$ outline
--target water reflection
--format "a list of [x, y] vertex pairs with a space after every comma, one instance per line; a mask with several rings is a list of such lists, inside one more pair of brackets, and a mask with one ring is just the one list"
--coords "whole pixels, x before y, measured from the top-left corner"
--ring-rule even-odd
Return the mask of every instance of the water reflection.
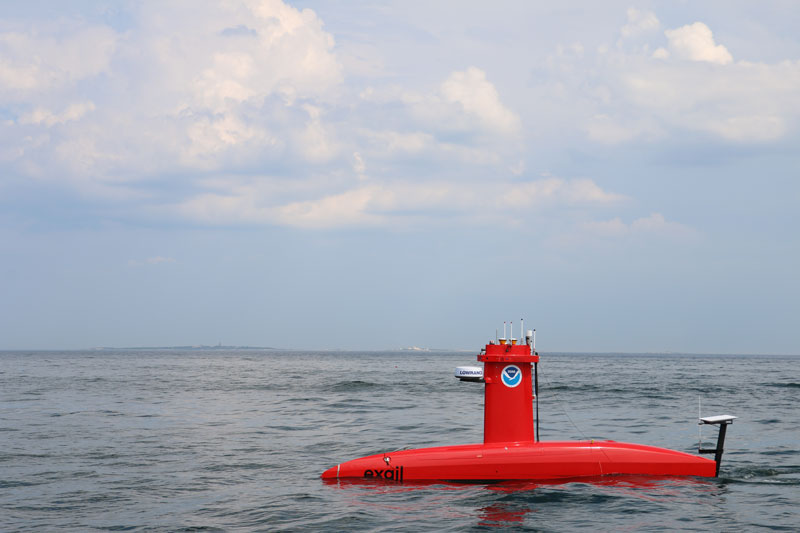
[[525, 517], [532, 509], [525, 507], [520, 508], [519, 506], [507, 503], [496, 503], [487, 506], [480, 509], [479, 520], [477, 525], [487, 527], [496, 527], [508, 525], [510, 523], [522, 523]]
[[488, 483], [432, 481], [394, 482], [377, 479], [357, 479], [323, 480], [324, 486], [345, 491], [347, 504], [357, 509], [368, 509], [389, 512], [422, 512], [426, 506], [431, 515], [446, 518], [467, 512], [475, 517], [475, 525], [482, 527], [502, 527], [520, 525], [541, 506], [549, 507], [555, 502], [579, 506], [588, 502], [607, 501], [611, 505], [620, 505], [633, 499], [646, 503], [656, 504], [665, 500], [692, 500], [717, 494], [720, 488], [718, 480], [688, 477], [619, 475], [588, 478], [577, 478], [557, 480], [517, 481]]

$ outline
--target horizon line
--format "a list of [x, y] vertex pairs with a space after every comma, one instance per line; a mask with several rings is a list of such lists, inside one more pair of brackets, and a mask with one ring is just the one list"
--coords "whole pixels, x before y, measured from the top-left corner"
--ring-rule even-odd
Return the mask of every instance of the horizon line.
[[[140, 351], [145, 350], [174, 350], [197, 351], [232, 350], [253, 351], [260, 350], [298, 352], [302, 351], [313, 352], [398, 352], [416, 354], [435, 352], [440, 353], [452, 353], [475, 352], [475, 349], [453, 348], [422, 348], [417, 346], [398, 348], [294, 348], [242, 345], [175, 345], [171, 346], [100, 346], [85, 348], [0, 348], [0, 352], [98, 352], [116, 350]], [[544, 352], [537, 350], [539, 354], [560, 355], [664, 355], [673, 356], [680, 355], [703, 356], [756, 356], [779, 357], [799, 357], [800, 353], [711, 352], [665, 351], [630, 351], [614, 350], [592, 351], [558, 350], [548, 350]]]

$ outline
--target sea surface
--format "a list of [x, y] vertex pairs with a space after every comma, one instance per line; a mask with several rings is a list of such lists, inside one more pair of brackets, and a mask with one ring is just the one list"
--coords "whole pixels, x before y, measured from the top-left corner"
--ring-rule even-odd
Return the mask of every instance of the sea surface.
[[[393, 449], [482, 442], [482, 384], [462, 383], [453, 378], [454, 366], [475, 364], [475, 353], [411, 352], [319, 352], [225, 349], [202, 351], [161, 350], [30, 352], [0, 352], [0, 531], [496, 531], [799, 531], [800, 519], [800, 357], [717, 355], [562, 354], [541, 352], [539, 396], [542, 440], [610, 438], [694, 452], [698, 442], [698, 398], [704, 415], [731, 414], [739, 417], [729, 429], [721, 475], [718, 479], [615, 477], [554, 483], [429, 484], [365, 483], [323, 483], [318, 476], [326, 469], [348, 459]], [[716, 429], [705, 427], [702, 435], [709, 448], [716, 442]]]

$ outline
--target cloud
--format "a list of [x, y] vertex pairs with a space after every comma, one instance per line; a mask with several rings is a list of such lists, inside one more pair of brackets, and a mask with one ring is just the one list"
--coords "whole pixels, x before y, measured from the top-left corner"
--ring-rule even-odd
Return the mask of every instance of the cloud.
[[320, 108], [309, 104], [302, 106], [308, 114], [309, 118], [304, 129], [299, 134], [299, 139], [297, 143], [301, 152], [307, 160], [314, 162], [324, 162], [328, 161], [337, 155], [340, 151], [339, 147], [334, 138], [335, 134], [332, 127], [325, 124], [322, 119], [322, 113]]
[[591, 140], [609, 144], [614, 144], [639, 139], [647, 140], [661, 137], [664, 133], [657, 123], [645, 117], [627, 117], [623, 119], [619, 116], [612, 116], [604, 113], [597, 114], [585, 121], [584, 128]]
[[[652, 30], [657, 26], [655, 17], [635, 11], [629, 13], [629, 22], [619, 30], [623, 39], [638, 37], [640, 46], [600, 47], [585, 55], [565, 54], [551, 55], [548, 74], [555, 80], [537, 90], [537, 111], [557, 124], [576, 123], [590, 140], [607, 144], [635, 142], [654, 143], [683, 138], [692, 132], [729, 142], [742, 143], [768, 143], [778, 141], [796, 132], [800, 119], [800, 60], [788, 60], [772, 63], [736, 61], [724, 45], [716, 42], [710, 28], [701, 21], [667, 30], [661, 36]], [[651, 52], [658, 39], [666, 39], [668, 45]]]
[[[343, 65], [336, 42], [317, 13], [275, 0], [234, 0], [193, 10], [184, 3], [131, 4], [130, 23], [124, 31], [87, 23], [30, 27], [11, 21], [4, 28], [0, 68], [22, 80], [0, 88], [8, 103], [0, 127], [2, 173], [54, 182], [108, 202], [129, 203], [129, 209], [163, 217], [179, 216], [201, 224], [262, 224], [309, 227], [398, 226], [424, 219], [466, 220], [479, 208], [493, 205], [519, 220], [530, 205], [588, 210], [613, 208], [631, 200], [589, 179], [534, 178], [544, 165], [532, 156], [558, 134], [570, 139], [577, 129], [593, 143], [657, 142], [692, 131], [736, 142], [772, 142], [792, 131], [800, 114], [798, 62], [767, 64], [728, 61], [707, 25], [698, 23], [664, 31], [655, 13], [631, 8], [618, 36], [622, 45], [597, 47], [570, 39], [566, 46], [555, 43], [538, 87], [516, 87], [477, 56], [468, 68], [454, 67], [452, 62], [432, 63], [420, 77], [404, 77], [380, 68], [357, 80]], [[662, 46], [664, 58], [652, 57], [655, 46]], [[73, 59], [87, 56], [86, 65]]]
[[49, 26], [45, 25], [43, 33], [29, 29], [19, 29], [0, 33], [0, 97], [7, 100], [24, 101], [34, 95], [40, 95], [73, 85], [79, 81], [96, 76], [109, 69], [111, 59], [118, 45], [119, 36], [107, 26], [64, 24]]
[[451, 181], [414, 182], [406, 180], [396, 180], [365, 184], [309, 199], [303, 198], [276, 203], [272, 201], [277, 195], [274, 189], [266, 189], [256, 182], [239, 184], [234, 191], [208, 192], [189, 199], [176, 206], [169, 206], [167, 210], [200, 223], [214, 225], [277, 225], [307, 228], [331, 228], [355, 226], [399, 227], [413, 225], [423, 220], [446, 219], [464, 221], [480, 218], [475, 214], [488, 212], [494, 215], [483, 220], [502, 218], [517, 220], [525, 217], [532, 207], [550, 209], [565, 206], [591, 208], [616, 206], [627, 201], [625, 196], [605, 191], [590, 179], [569, 180], [553, 177], [547, 177], [522, 184], [481, 182], [467, 185]]
[[463, 165], [472, 165], [469, 175], [484, 167], [488, 173], [503, 175], [522, 175], [524, 167], [521, 163], [523, 151], [521, 119], [502, 102], [499, 92], [483, 71], [475, 66], [462, 71], [452, 71], [437, 84], [420, 89], [390, 85], [379, 87], [370, 86], [360, 92], [356, 113], [371, 117], [354, 131], [353, 141], [362, 157], [370, 160], [372, 169], [424, 165], [429, 173], [459, 171]]
[[669, 43], [669, 52], [661, 48], [654, 53], [654, 57], [661, 58], [668, 57], [670, 53], [679, 58], [694, 61], [701, 61], [723, 65], [730, 64], [734, 60], [726, 47], [715, 43], [710, 28], [702, 22], [696, 22], [690, 25], [686, 25], [676, 29], [664, 31]]
[[[147, 4], [133, 4], [125, 31], [79, 22], [63, 29], [55, 22], [34, 27], [11, 21], [1, 43], [0, 78], [10, 80], [0, 92], [15, 102], [10, 119], [0, 122], [1, 160], [7, 175], [34, 176], [41, 182], [56, 181], [90, 197], [118, 203], [128, 200], [147, 213], [163, 213], [157, 203], [179, 206], [177, 213], [205, 224], [257, 223], [311, 227], [387, 224], [387, 220], [417, 217], [422, 209], [447, 209], [443, 192], [464, 205], [475, 205], [478, 175], [525, 176], [521, 119], [502, 100], [500, 92], [482, 68], [444, 69], [428, 83], [389, 86], [376, 75], [379, 88], [346, 86], [345, 74], [333, 37], [313, 10], [295, 8], [279, 0], [235, 0], [190, 11], [183, 2], [162, 2], [157, 9]], [[262, 174], [256, 185], [241, 177]], [[461, 177], [460, 186], [446, 175]]]
[[619, 217], [602, 221], [593, 221], [582, 224], [581, 229], [587, 234], [595, 237], [610, 238], [615, 238], [657, 235], [686, 239], [696, 237], [696, 231], [685, 225], [675, 222], [667, 221], [661, 213], [653, 213], [648, 216], [635, 219], [629, 224], [624, 223]]
[[308, 228], [333, 228], [358, 225], [379, 225], [382, 221], [381, 216], [369, 212], [370, 205], [380, 195], [380, 187], [372, 186], [365, 186], [336, 194], [328, 195], [316, 200], [299, 200], [276, 206], [263, 205], [264, 198], [258, 195], [258, 187], [247, 187], [231, 193], [205, 193], [189, 199], [176, 206], [168, 208], [170, 212], [174, 212], [188, 219], [202, 224], [227, 226], [232, 225], [278, 225]]
[[447, 102], [459, 104], [464, 111], [478, 118], [482, 124], [493, 130], [504, 133], [515, 133], [520, 127], [520, 119], [502, 104], [497, 91], [493, 84], [487, 80], [485, 72], [475, 67], [470, 67], [465, 71], [455, 71], [441, 84], [441, 92]]
[[648, 113], [662, 124], [683, 129], [706, 132], [727, 140], [742, 142], [768, 142], [783, 137], [800, 118], [800, 103], [793, 95], [800, 91], [800, 62], [786, 62], [770, 65], [741, 62], [723, 66], [715, 66], [710, 70], [699, 64], [646, 64], [637, 72], [624, 75], [623, 85], [629, 96], [630, 101], [639, 111]]
[[628, 38], [653, 31], [657, 30], [660, 26], [660, 22], [654, 13], [649, 11], [641, 11], [632, 7], [627, 10], [628, 23], [620, 29], [620, 33], [623, 38]]
[[521, 119], [503, 103], [500, 93], [481, 68], [472, 66], [463, 71], [452, 71], [435, 86], [419, 88], [412, 86], [387, 85], [380, 87], [370, 86], [359, 92], [360, 103], [372, 111], [391, 112], [391, 116], [384, 117], [391, 123], [403, 122], [406, 128], [414, 132], [421, 131], [440, 139], [457, 137], [461, 139], [478, 139], [482, 142], [505, 142], [521, 133]]
[[636, 218], [628, 222], [619, 217], [602, 220], [582, 220], [566, 221], [562, 228], [546, 238], [547, 244], [554, 248], [564, 250], [584, 250], [586, 247], [615, 252], [619, 246], [627, 248], [632, 246], [638, 249], [649, 244], [660, 246], [666, 243], [672, 243], [684, 246], [692, 246], [702, 242], [702, 234], [690, 226], [666, 219], [661, 213], [654, 212], [647, 216]]
[[365, 161], [359, 152], [353, 152], [353, 169], [357, 175], [362, 180], [367, 178], [366, 174], [365, 176], [366, 166]]
[[[28, 174], [33, 167], [39, 177], [55, 176], [86, 192], [99, 190], [97, 183], [152, 180], [153, 175], [212, 170], [291, 158], [317, 165], [336, 156], [340, 148], [331, 125], [324, 122], [325, 109], [344, 76], [334, 51], [334, 41], [313, 10], [298, 10], [277, 0], [229, 2], [188, 11], [181, 2], [163, 2], [155, 9], [147, 5], [133, 5], [133, 25], [123, 34], [108, 27], [79, 24], [38, 23], [34, 28], [18, 23], [13, 30], [0, 34], [0, 97], [15, 102], [16, 117], [0, 125], [0, 136], [13, 140], [7, 151], [18, 173]], [[44, 132], [59, 125], [58, 132]]]
[[43, 125], [49, 127], [59, 124], [63, 124], [70, 121], [78, 120], [86, 114], [96, 109], [95, 104], [90, 101], [70, 104], [62, 113], [55, 113], [42, 107], [38, 107], [31, 111], [20, 116], [18, 123], [24, 125]]
[[589, 179], [580, 179], [568, 180], [552, 177], [548, 177], [534, 181], [517, 185], [505, 192], [503, 205], [522, 209], [544, 203], [553, 203], [561, 205], [609, 205], [622, 203], [628, 200], [625, 196], [604, 191], [593, 181]]
[[430, 149], [434, 148], [437, 142], [434, 136], [430, 133], [421, 131], [405, 132], [381, 130], [375, 131], [366, 129], [363, 133], [365, 139], [369, 144], [374, 152], [387, 156], [392, 155], [397, 155], [406, 156], [418, 154]]

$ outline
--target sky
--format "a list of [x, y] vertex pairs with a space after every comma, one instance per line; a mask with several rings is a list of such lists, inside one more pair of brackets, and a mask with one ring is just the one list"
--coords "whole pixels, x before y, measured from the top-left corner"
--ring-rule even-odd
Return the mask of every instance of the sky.
[[509, 322], [536, 329], [539, 351], [800, 354], [800, 39], [796, 30], [800, 4], [793, 1], [466, 2], [258, 0], [126, 2], [37, 0], [0, 5], [0, 349], [82, 349], [100, 346], [244, 345], [304, 349], [393, 349], [412, 347], [478, 350]]

